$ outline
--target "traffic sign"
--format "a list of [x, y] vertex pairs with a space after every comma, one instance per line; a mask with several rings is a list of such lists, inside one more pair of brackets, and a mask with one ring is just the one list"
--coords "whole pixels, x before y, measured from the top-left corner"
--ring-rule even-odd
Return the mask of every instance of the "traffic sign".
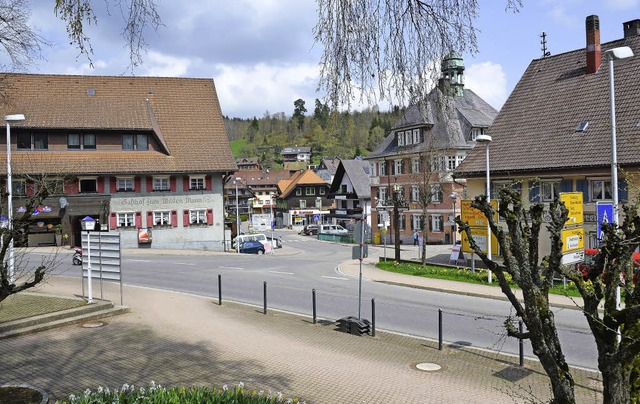
[[561, 235], [563, 244], [562, 249], [563, 254], [574, 251], [584, 251], [584, 227], [577, 227], [575, 228], [567, 229], [563, 229]]
[[597, 212], [597, 239], [599, 244], [603, 238], [602, 229], [602, 224], [609, 223], [613, 222], [614, 217], [613, 207], [613, 203], [609, 202], [597, 202], [596, 206]]
[[[488, 229], [485, 227], [471, 227], [470, 229], [472, 237], [476, 243], [485, 254], [487, 253], [487, 235]], [[475, 250], [472, 250], [467, 235], [466, 231], [461, 232], [462, 246], [462, 251], [469, 253], [475, 253]], [[497, 257], [499, 249], [498, 241], [496, 236], [492, 234], [491, 245], [492, 255]]]
[[560, 194], [560, 201], [564, 202], [565, 206], [568, 210], [568, 216], [567, 221], [564, 225], [581, 225], [584, 223], [583, 200], [583, 192], [565, 192]]
[[[486, 216], [479, 210], [472, 207], [471, 205], [473, 201], [471, 200], [461, 200], [461, 218], [462, 222], [468, 223], [470, 227], [485, 227], [488, 225]], [[498, 205], [496, 200], [490, 200], [491, 204], [496, 212], [495, 215], [495, 221], [498, 221], [498, 212], [497, 214]]]

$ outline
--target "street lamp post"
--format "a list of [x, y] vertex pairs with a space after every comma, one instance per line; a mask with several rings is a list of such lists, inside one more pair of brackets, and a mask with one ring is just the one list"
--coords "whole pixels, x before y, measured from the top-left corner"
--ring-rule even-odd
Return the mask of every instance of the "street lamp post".
[[457, 197], [459, 196], [456, 192], [452, 192], [450, 195], [451, 200], [452, 198], [453, 206], [452, 229], [452, 234], [453, 244], [455, 247], [456, 243], [456, 229], [455, 218]]
[[26, 120], [23, 114], [4, 115], [4, 119], [6, 124], [6, 136], [7, 158], [7, 191], [8, 197], [7, 208], [8, 230], [11, 235], [8, 248], [9, 250], [9, 267], [8, 271], [9, 275], [9, 283], [14, 284], [14, 238], [12, 233], [13, 229], [13, 209], [12, 196], [13, 192], [12, 187], [11, 156], [11, 145], [10, 122], [17, 122]]
[[82, 230], [86, 231], [87, 237], [87, 260], [88, 282], [88, 303], [93, 303], [92, 294], [92, 276], [91, 255], [90, 232], [94, 230], [96, 222], [94, 219], [89, 216], [87, 216], [81, 220], [81, 224]]
[[[619, 219], [618, 177], [617, 160], [617, 151], [615, 101], [614, 66], [614, 60], [626, 59], [634, 56], [630, 47], [618, 47], [606, 51], [609, 63], [610, 99], [610, 104], [612, 140], [611, 183], [613, 194], [612, 196], [613, 200], [614, 220], [616, 225], [620, 226]], [[619, 284], [616, 289], [616, 307], [619, 311], [621, 302], [621, 293]], [[621, 336], [618, 329], [618, 339], [620, 342]]]
[[235, 178], [234, 182], [235, 188], [236, 210], [236, 247], [237, 253], [240, 253], [240, 249], [238, 236], [240, 235], [240, 220], [239, 207], [238, 186], [238, 182], [242, 178]]
[[[491, 203], [490, 196], [490, 178], [489, 149], [489, 145], [492, 140], [492, 136], [481, 134], [476, 137], [476, 141], [485, 144], [486, 148], [486, 197], [489, 204]], [[492, 252], [491, 243], [492, 235], [491, 228], [489, 222], [489, 218], [487, 218], [487, 234], [486, 243], [487, 253], [486, 253], [488, 260], [492, 260]], [[492, 283], [492, 273], [490, 269], [488, 269], [488, 283]]]
[[400, 192], [401, 194], [402, 187], [396, 183], [393, 187], [393, 214], [394, 236], [395, 258], [395, 262], [400, 262], [400, 240], [399, 217], [399, 206], [401, 198]]
[[276, 253], [275, 252], [275, 249], [273, 244], [275, 239], [274, 240], [274, 235], [275, 219], [273, 211], [273, 199], [274, 193], [272, 192], [269, 194], [270, 198], [270, 207], [271, 219], [270, 223], [271, 229], [271, 236], [272, 250], [272, 254]]

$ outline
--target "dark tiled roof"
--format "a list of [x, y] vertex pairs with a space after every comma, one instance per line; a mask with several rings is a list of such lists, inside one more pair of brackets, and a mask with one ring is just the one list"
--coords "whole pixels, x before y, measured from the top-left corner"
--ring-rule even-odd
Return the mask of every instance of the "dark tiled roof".
[[[140, 152], [122, 151], [73, 151], [17, 152], [12, 154], [14, 169], [18, 173], [100, 174], [107, 173], [159, 173], [235, 171], [236, 165], [230, 149], [214, 84], [212, 79], [105, 76], [80, 76], [13, 74], [1, 74], [0, 79], [6, 90], [5, 102], [0, 105], [0, 115], [21, 113], [25, 115], [26, 121], [12, 123], [12, 127], [20, 128], [94, 130], [138, 130], [153, 131], [159, 143], [164, 145], [165, 152], [151, 151]], [[7, 169], [0, 165], [0, 173]]]
[[287, 148], [283, 148], [281, 151], [281, 155], [285, 155], [303, 153], [310, 153], [311, 151], [311, 147], [289, 147]]
[[[622, 165], [640, 165], [640, 90], [640, 35], [602, 44], [602, 63], [595, 74], [586, 74], [586, 58], [584, 49], [533, 60], [516, 86], [488, 131], [492, 138], [489, 148], [491, 172], [506, 174], [522, 172], [539, 172], [549, 170], [576, 170], [609, 166], [611, 162], [611, 135], [609, 73], [609, 65], [605, 51], [619, 46], [630, 46], [636, 56], [615, 62], [617, 149], [618, 162]], [[485, 147], [471, 151], [456, 171], [456, 176], [464, 178], [484, 175], [486, 169]], [[586, 132], [576, 132], [576, 128], [581, 121], [589, 122]]]
[[[445, 97], [437, 86], [430, 93], [426, 102], [420, 103], [409, 108], [393, 127], [391, 132], [384, 140], [366, 159], [384, 157], [404, 153], [415, 153], [428, 150], [463, 149], [471, 149], [476, 143], [469, 140], [472, 127], [488, 127], [497, 114], [496, 110], [471, 90], [465, 88], [463, 97]], [[426, 140], [417, 145], [397, 147], [396, 132], [401, 130], [420, 127], [425, 125], [431, 127]]]
[[371, 196], [370, 169], [370, 165], [368, 162], [360, 160], [341, 160], [331, 187], [330, 193], [334, 193], [338, 192], [344, 176], [346, 175], [352, 184], [355, 194], [361, 199], [369, 199]]

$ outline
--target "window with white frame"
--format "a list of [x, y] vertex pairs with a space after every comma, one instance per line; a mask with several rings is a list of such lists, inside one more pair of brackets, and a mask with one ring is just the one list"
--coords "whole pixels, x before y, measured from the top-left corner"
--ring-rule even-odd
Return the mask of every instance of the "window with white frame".
[[326, 190], [325, 187], [320, 187], [319, 190], [319, 195], [324, 195], [326, 194]]
[[411, 145], [412, 143], [412, 134], [411, 130], [409, 130], [405, 132], [405, 145]]
[[120, 212], [122, 213], [117, 213], [118, 227], [134, 227], [135, 223], [134, 222], [134, 213], [132, 212]]
[[298, 187], [296, 190], [296, 196], [301, 196], [303, 191], [301, 187]]
[[381, 176], [385, 176], [386, 174], [386, 161], [384, 161], [379, 163], [379, 175]]
[[306, 187], [305, 190], [305, 195], [307, 195], [311, 196], [315, 195], [315, 187]]
[[154, 211], [153, 213], [154, 225], [159, 226], [171, 225], [170, 224], [170, 211]]
[[432, 215], [431, 217], [432, 229], [430, 229], [434, 232], [442, 232], [443, 228], [443, 216], [441, 215]]
[[319, 209], [322, 208], [322, 199], [318, 197], [317, 199], [316, 197], [316, 200], [315, 207]]
[[153, 191], [165, 191], [170, 189], [170, 181], [168, 177], [153, 177]]
[[592, 200], [608, 200], [612, 199], [612, 195], [611, 180], [590, 180], [590, 188], [591, 192]]
[[462, 163], [462, 162], [465, 158], [467, 156], [463, 155], [456, 155], [456, 167]]
[[196, 210], [191, 210], [189, 211], [190, 215], [190, 224], [205, 224], [207, 223], [206, 216], [206, 210], [202, 209], [194, 209]]
[[302, 199], [300, 200], [299, 201], [299, 205], [301, 209], [306, 208], [306, 200]]
[[190, 176], [189, 179], [190, 190], [204, 190], [205, 188], [205, 178], [202, 176]]
[[406, 229], [406, 215], [402, 214], [400, 215], [399, 216], [399, 229], [402, 230]]
[[131, 177], [121, 177], [117, 178], [117, 191], [120, 192], [130, 192], [134, 191], [134, 179]]
[[382, 204], [386, 201], [387, 197], [387, 188], [385, 187], [380, 187], [382, 188], [378, 188], [377, 193], [378, 199], [380, 204]]
[[419, 157], [415, 157], [411, 159], [412, 163], [412, 173], [419, 173], [421, 168], [420, 159]]
[[418, 186], [412, 186], [411, 189], [411, 201], [415, 202], [419, 202], [420, 200], [420, 187]]
[[420, 143], [420, 129], [414, 129], [413, 132], [413, 143], [416, 144]]
[[456, 166], [456, 156], [447, 156], [447, 164], [446, 169], [447, 171], [451, 171], [455, 170]]
[[404, 162], [401, 158], [400, 160], [396, 160], [394, 161], [395, 173], [393, 174], [403, 174], [404, 172]]
[[420, 215], [411, 215], [412, 225], [412, 230], [423, 230], [424, 222], [424, 216]]
[[555, 198], [559, 196], [559, 187], [560, 183], [557, 181], [541, 181], [540, 186], [541, 202], [552, 202]]
[[431, 202], [434, 203], [438, 203], [442, 202], [443, 197], [443, 193], [439, 186], [432, 186], [431, 189]]
[[404, 146], [404, 132], [398, 132], [397, 135], [397, 140], [398, 146]]

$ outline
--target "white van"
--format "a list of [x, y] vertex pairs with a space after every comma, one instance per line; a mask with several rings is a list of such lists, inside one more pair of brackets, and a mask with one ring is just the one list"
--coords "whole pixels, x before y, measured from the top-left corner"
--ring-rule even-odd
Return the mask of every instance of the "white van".
[[271, 245], [265, 234], [261, 233], [256, 233], [258, 234], [245, 234], [237, 236], [233, 241], [233, 248], [237, 248], [238, 242], [241, 244], [245, 242], [250, 240], [253, 241], [258, 241], [262, 243], [265, 247], [266, 250], [267, 245]]
[[319, 234], [342, 235], [348, 234], [348, 230], [343, 227], [339, 225], [331, 224], [327, 224], [325, 225], [320, 225], [320, 227], [318, 231]]

